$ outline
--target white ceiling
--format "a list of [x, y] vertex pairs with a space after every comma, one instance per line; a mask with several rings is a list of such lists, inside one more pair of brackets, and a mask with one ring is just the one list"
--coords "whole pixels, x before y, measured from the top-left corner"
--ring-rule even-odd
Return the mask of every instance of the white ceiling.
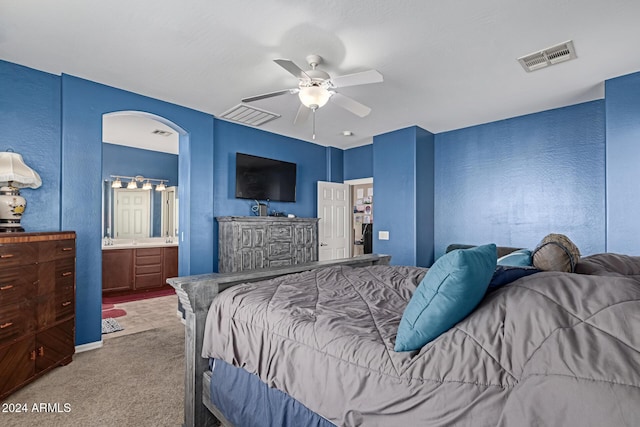
[[[1, 0], [0, 5], [0, 59], [56, 74], [64, 73], [160, 99], [219, 116], [248, 96], [294, 87], [296, 79], [272, 61], [277, 58], [289, 59], [305, 69], [305, 56], [316, 52], [327, 60], [322, 68], [334, 76], [375, 68], [384, 75], [384, 83], [344, 88], [339, 91], [373, 108], [372, 114], [362, 119], [330, 102], [316, 114], [316, 143], [343, 148], [370, 143], [374, 135], [414, 125], [436, 133], [601, 98], [604, 80], [640, 70], [640, 0], [452, 0], [448, 1], [416, 0], [287, 1], [171, 0], [106, 1], [70, 0], [47, 1], [27, 0]], [[285, 95], [252, 103], [257, 107], [282, 115], [259, 128], [311, 142], [311, 123], [292, 125], [299, 102], [295, 95]], [[515, 58], [573, 39], [578, 59], [526, 74]], [[346, 129], [354, 132], [352, 137], [341, 136]]]

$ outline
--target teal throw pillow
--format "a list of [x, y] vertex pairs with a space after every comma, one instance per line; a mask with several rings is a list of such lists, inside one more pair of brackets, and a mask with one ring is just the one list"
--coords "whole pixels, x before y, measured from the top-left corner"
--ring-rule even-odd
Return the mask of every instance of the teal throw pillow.
[[449, 252], [438, 259], [428, 271], [414, 293], [405, 309], [398, 329], [394, 351], [411, 351], [419, 349], [445, 332], [467, 316], [482, 300], [496, 268], [497, 257], [495, 243], [466, 249], [460, 249]]
[[502, 257], [497, 260], [497, 265], [509, 266], [524, 267], [529, 267], [533, 266], [532, 257], [532, 252], [527, 249], [521, 249], [510, 253]]

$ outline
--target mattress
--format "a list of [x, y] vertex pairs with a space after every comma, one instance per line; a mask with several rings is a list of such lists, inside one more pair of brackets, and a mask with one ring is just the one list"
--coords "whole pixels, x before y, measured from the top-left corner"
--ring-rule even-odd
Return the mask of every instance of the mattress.
[[639, 425], [640, 419], [640, 285], [634, 277], [603, 277], [553, 272], [538, 273], [518, 280], [487, 295], [474, 312], [440, 337], [414, 352], [393, 352], [395, 336], [403, 311], [426, 270], [418, 267], [373, 266], [364, 268], [334, 267], [281, 277], [272, 280], [236, 286], [222, 293], [212, 304], [207, 319], [202, 357], [217, 358], [259, 377], [263, 383], [290, 396], [335, 425], [393, 426], [418, 424], [438, 426], [553, 425]]

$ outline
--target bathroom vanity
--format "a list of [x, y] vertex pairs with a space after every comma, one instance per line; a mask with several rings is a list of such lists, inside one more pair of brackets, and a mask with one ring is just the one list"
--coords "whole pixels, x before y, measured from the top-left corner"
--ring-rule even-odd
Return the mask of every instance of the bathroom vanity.
[[166, 278], [178, 276], [178, 242], [166, 242], [164, 238], [148, 238], [139, 240], [127, 239], [115, 239], [102, 247], [102, 286], [104, 295], [122, 295], [160, 289], [169, 287], [166, 283]]

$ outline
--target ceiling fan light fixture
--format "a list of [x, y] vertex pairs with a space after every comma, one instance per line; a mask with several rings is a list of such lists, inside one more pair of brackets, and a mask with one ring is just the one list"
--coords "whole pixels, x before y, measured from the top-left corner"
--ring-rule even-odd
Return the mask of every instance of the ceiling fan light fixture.
[[310, 86], [301, 87], [298, 94], [299, 98], [303, 105], [311, 109], [316, 109], [324, 106], [328, 101], [332, 94], [330, 91], [323, 87], [315, 85]]

